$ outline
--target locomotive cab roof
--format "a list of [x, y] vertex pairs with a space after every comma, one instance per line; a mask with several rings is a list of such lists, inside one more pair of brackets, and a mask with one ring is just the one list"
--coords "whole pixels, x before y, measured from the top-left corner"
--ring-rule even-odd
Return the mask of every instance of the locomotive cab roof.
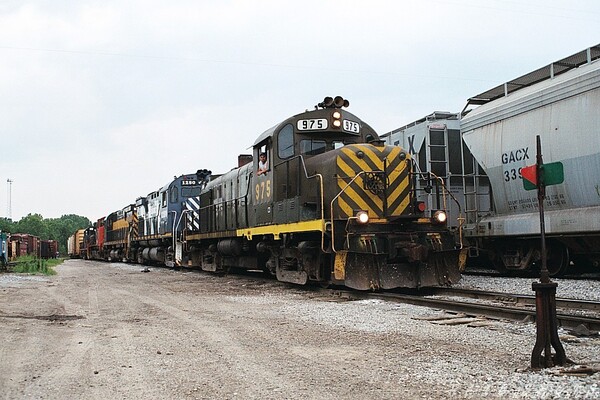
[[292, 124], [295, 135], [318, 136], [322, 136], [330, 138], [351, 138], [352, 141], [359, 142], [376, 141], [380, 139], [376, 132], [367, 124], [353, 114], [343, 109], [342, 107], [347, 107], [349, 102], [338, 96], [334, 99], [326, 96], [325, 100], [317, 105], [314, 110], [306, 110], [305, 112], [297, 114], [264, 131], [255, 141], [253, 145], [255, 147], [263, 143], [268, 139], [274, 137], [275, 133], [287, 125]]

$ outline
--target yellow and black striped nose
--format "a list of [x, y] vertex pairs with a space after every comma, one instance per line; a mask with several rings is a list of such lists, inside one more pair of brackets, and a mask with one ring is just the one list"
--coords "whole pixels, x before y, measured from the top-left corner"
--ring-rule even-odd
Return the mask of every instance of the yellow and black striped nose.
[[137, 212], [134, 212], [132, 215], [130, 223], [131, 229], [131, 233], [133, 238], [137, 238], [139, 235], [138, 229], [139, 225], [139, 221], [138, 219]]
[[371, 218], [381, 218], [401, 216], [409, 211], [408, 206], [410, 202], [410, 165], [406, 160], [411, 157], [398, 146], [376, 146], [368, 144], [346, 146], [342, 148], [336, 163], [339, 195], [334, 205], [334, 218], [347, 218], [354, 215], [356, 210], [366, 210]]

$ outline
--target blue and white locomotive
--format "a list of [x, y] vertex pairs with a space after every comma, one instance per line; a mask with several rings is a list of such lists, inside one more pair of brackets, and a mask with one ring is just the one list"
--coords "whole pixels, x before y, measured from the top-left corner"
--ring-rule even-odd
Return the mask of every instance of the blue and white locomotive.
[[205, 170], [200, 170], [193, 174], [187, 174], [176, 177], [170, 182], [161, 188], [137, 199], [135, 203], [137, 218], [137, 228], [132, 236], [130, 258], [140, 263], [145, 263], [150, 261], [163, 263], [168, 266], [179, 266], [183, 257], [183, 231], [194, 228], [193, 222], [199, 212], [199, 199], [200, 193], [210, 179], [211, 171]]

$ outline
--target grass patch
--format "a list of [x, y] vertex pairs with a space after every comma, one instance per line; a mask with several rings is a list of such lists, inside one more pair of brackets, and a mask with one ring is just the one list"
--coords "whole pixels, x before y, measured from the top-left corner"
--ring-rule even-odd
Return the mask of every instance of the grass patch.
[[46, 275], [55, 275], [56, 271], [52, 268], [62, 263], [65, 259], [40, 259], [33, 256], [25, 256], [17, 258], [16, 263], [12, 269], [12, 272], [19, 273], [41, 274]]

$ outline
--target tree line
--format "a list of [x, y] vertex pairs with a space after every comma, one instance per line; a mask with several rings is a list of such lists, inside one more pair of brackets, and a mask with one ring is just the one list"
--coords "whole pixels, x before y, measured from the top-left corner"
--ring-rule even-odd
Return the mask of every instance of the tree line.
[[45, 219], [39, 214], [30, 214], [15, 222], [7, 218], [0, 218], [0, 231], [8, 233], [24, 233], [36, 236], [43, 240], [56, 240], [59, 245], [59, 251], [61, 255], [66, 255], [67, 251], [67, 241], [69, 236], [79, 229], [83, 229], [92, 225], [88, 218], [80, 216], [74, 214], [64, 215], [59, 218], [53, 218]]

